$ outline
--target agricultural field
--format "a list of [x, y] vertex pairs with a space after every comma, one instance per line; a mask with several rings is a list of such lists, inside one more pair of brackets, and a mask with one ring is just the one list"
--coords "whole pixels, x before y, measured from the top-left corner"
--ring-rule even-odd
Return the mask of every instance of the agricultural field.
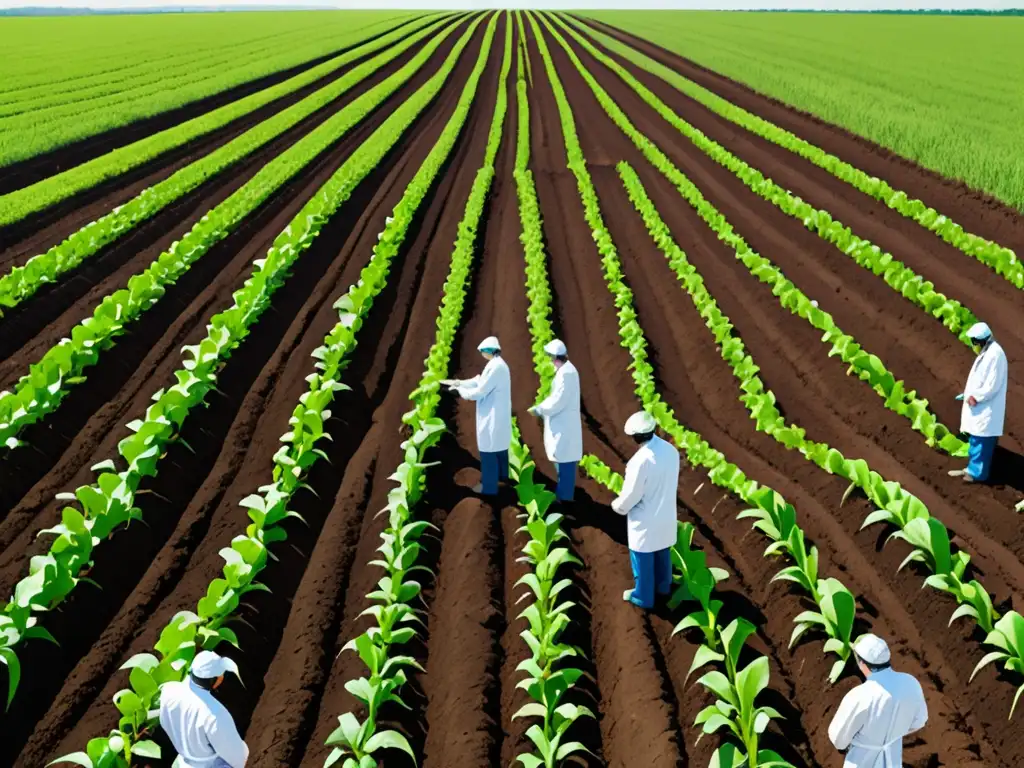
[[0, 193], [23, 186], [29, 159], [48, 152], [49, 169], [71, 166], [121, 145], [128, 136], [143, 137], [273, 84], [299, 68], [306, 69], [368, 38], [385, 32], [415, 16], [409, 13], [356, 11], [344, 15], [302, 11], [284, 16], [261, 13], [42, 18], [0, 18], [0, 36], [5, 54], [0, 64], [0, 168], [5, 168]]
[[[920, 679], [931, 710], [927, 726], [906, 741], [907, 766], [978, 768], [1024, 765], [1017, 698], [1024, 686], [1024, 536], [1015, 508], [1024, 496], [1024, 394], [1013, 373], [1024, 365], [1024, 220], [1014, 211], [626, 32], [575, 15], [504, 13], [435, 14], [341, 24], [333, 67], [193, 138], [187, 121], [167, 122], [161, 144], [122, 143], [60, 171], [74, 188], [39, 177], [0, 195], [0, 586], [9, 599], [0, 617], [1, 765], [171, 766], [173, 752], [151, 716], [162, 682], [182, 679], [199, 647], [235, 658], [242, 673], [218, 691], [249, 744], [251, 766], [612, 766], [838, 766], [826, 729], [843, 695], [859, 682], [850, 644], [865, 631], [888, 638], [896, 667]], [[673, 599], [646, 614], [621, 599], [632, 583], [624, 521], [609, 509], [634, 445], [621, 426], [641, 406], [682, 452]], [[964, 464], [957, 397], [973, 359], [964, 331], [980, 317], [990, 324], [1010, 359], [1009, 409], [992, 482], [969, 487], [946, 473]], [[480, 372], [479, 340], [498, 334], [513, 380], [512, 478], [494, 503], [472, 493], [478, 474], [473, 404], [442, 393], [441, 381]], [[582, 380], [585, 454], [575, 503], [555, 505], [540, 426], [526, 411], [548, 391], [554, 371], [542, 347], [555, 336], [565, 341]]]
[[686, 76], [705, 75], [693, 63], [872, 141], [947, 178], [960, 180], [1024, 212], [1024, 162], [1018, 149], [1024, 142], [1024, 50], [1018, 43], [1024, 36], [1024, 18], [1014, 17], [784, 13], [681, 13], [595, 11], [587, 16], [642, 38], [690, 60]]

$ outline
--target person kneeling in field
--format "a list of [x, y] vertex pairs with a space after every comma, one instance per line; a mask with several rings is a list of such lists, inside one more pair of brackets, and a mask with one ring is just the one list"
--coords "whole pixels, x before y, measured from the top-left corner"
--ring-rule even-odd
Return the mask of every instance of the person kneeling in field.
[[628, 543], [635, 584], [634, 589], [625, 591], [623, 599], [645, 609], [653, 608], [656, 594], [669, 595], [672, 583], [671, 547], [675, 544], [677, 533], [677, 495], [680, 459], [679, 452], [674, 446], [655, 435], [656, 423], [651, 414], [641, 411], [630, 417], [625, 424], [625, 431], [640, 447], [627, 464], [622, 490], [611, 506], [614, 512], [627, 517]]
[[844, 768], [898, 768], [902, 766], [902, 742], [906, 736], [923, 728], [927, 721], [927, 706], [920, 683], [911, 675], [894, 671], [890, 664], [890, 651], [885, 641], [874, 635], [863, 635], [854, 645], [853, 650], [858, 665], [866, 681], [846, 694], [829, 727], [829, 736], [836, 749], [846, 752]]
[[221, 685], [227, 671], [238, 676], [238, 668], [235, 662], [210, 651], [202, 651], [196, 655], [185, 682], [168, 682], [160, 688], [160, 724], [179, 756], [175, 764], [176, 768], [245, 768], [249, 753], [248, 747], [239, 735], [232, 717], [224, 705], [214, 697], [212, 691]]

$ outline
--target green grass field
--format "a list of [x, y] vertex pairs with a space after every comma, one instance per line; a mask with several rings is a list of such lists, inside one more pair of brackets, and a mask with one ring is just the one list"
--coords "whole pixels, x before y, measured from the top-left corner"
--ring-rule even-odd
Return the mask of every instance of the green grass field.
[[645, 38], [762, 92], [870, 139], [948, 177], [958, 178], [1024, 211], [1024, 18], [872, 15], [694, 12], [663, 12], [592, 12], [589, 16]]
[[200, 14], [0, 19], [0, 167], [53, 148], [158, 113], [349, 46], [411, 17], [409, 12], [350, 11], [343, 14], [326, 12]]

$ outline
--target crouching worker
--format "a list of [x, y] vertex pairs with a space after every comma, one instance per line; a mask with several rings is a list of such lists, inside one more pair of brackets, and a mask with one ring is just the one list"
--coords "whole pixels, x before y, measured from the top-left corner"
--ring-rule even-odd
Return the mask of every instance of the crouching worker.
[[548, 459], [556, 465], [557, 471], [556, 498], [561, 501], [572, 501], [574, 497], [577, 467], [582, 457], [582, 436], [579, 375], [574, 365], [569, 361], [565, 344], [557, 339], [548, 343], [544, 348], [551, 358], [556, 370], [549, 396], [539, 404], [529, 409], [530, 413], [543, 419], [545, 449]]
[[508, 366], [501, 356], [500, 344], [496, 337], [490, 336], [480, 343], [478, 350], [487, 361], [482, 372], [477, 376], [466, 381], [455, 380], [443, 382], [464, 399], [476, 402], [476, 430], [481, 466], [481, 482], [474, 487], [473, 492], [487, 496], [497, 495], [499, 479], [506, 480], [509, 476], [509, 449], [512, 437], [510, 372]]
[[842, 701], [828, 730], [831, 741], [838, 750], [846, 752], [844, 768], [902, 768], [902, 745], [904, 737], [924, 727], [928, 716], [926, 703], [920, 683], [911, 675], [894, 671], [891, 667], [889, 649], [885, 641], [874, 635], [863, 635], [854, 645], [853, 650], [858, 666], [865, 677], [865, 682], [848, 692]]
[[635, 584], [634, 589], [625, 591], [623, 599], [645, 609], [653, 608], [656, 594], [669, 595], [672, 584], [671, 549], [677, 538], [677, 496], [680, 456], [674, 446], [655, 435], [656, 421], [647, 412], [639, 412], [628, 418], [624, 430], [640, 446], [628, 463], [621, 493], [611, 504], [613, 511], [627, 517], [628, 543]]
[[202, 651], [196, 655], [186, 681], [165, 683], [160, 692], [160, 724], [179, 756], [175, 764], [178, 768], [244, 768], [248, 759], [249, 749], [239, 734], [229, 712], [213, 695], [212, 691], [221, 685], [226, 673], [239, 674], [236, 663], [211, 651]]

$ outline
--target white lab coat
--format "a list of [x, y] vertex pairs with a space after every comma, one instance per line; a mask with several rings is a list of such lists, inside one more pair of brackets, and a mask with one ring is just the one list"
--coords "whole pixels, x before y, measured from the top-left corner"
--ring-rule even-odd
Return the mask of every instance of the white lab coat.
[[836, 749], [848, 749], [843, 768], [902, 768], [902, 750], [904, 737], [922, 728], [928, 720], [927, 706], [921, 686], [913, 676], [888, 669], [871, 674], [866, 681], [846, 694], [829, 728], [829, 736]]
[[175, 764], [181, 768], [218, 768], [226, 764], [232, 768], [244, 768], [249, 754], [248, 747], [239, 735], [230, 713], [211, 693], [188, 679], [182, 683], [173, 682], [162, 685], [160, 692], [160, 724], [180, 757]]
[[[999, 344], [993, 340], [984, 349], [973, 363], [964, 391], [964, 399], [961, 418], [961, 432], [978, 437], [997, 437], [1003, 434], [1008, 383], [1008, 365], [1005, 353]], [[966, 399], [972, 396], [977, 400], [977, 405], [971, 408]]]
[[534, 409], [536, 413], [544, 418], [544, 443], [547, 456], [550, 461], [557, 463], [580, 462], [583, 452], [580, 407], [580, 388], [578, 371], [571, 362], [566, 361], [557, 371], [553, 380], [552, 389], [548, 397]]
[[612, 510], [627, 517], [628, 545], [631, 550], [642, 553], [656, 552], [674, 546], [677, 536], [677, 495], [680, 459], [679, 453], [674, 446], [655, 435], [649, 442], [641, 446], [627, 464], [622, 491], [612, 503]]
[[499, 355], [488, 361], [481, 374], [471, 379], [463, 381], [457, 386], [458, 393], [465, 399], [477, 402], [476, 417], [476, 425], [478, 448], [480, 452], [497, 452], [509, 449], [512, 435], [511, 422], [511, 396], [510, 373], [508, 366]]

